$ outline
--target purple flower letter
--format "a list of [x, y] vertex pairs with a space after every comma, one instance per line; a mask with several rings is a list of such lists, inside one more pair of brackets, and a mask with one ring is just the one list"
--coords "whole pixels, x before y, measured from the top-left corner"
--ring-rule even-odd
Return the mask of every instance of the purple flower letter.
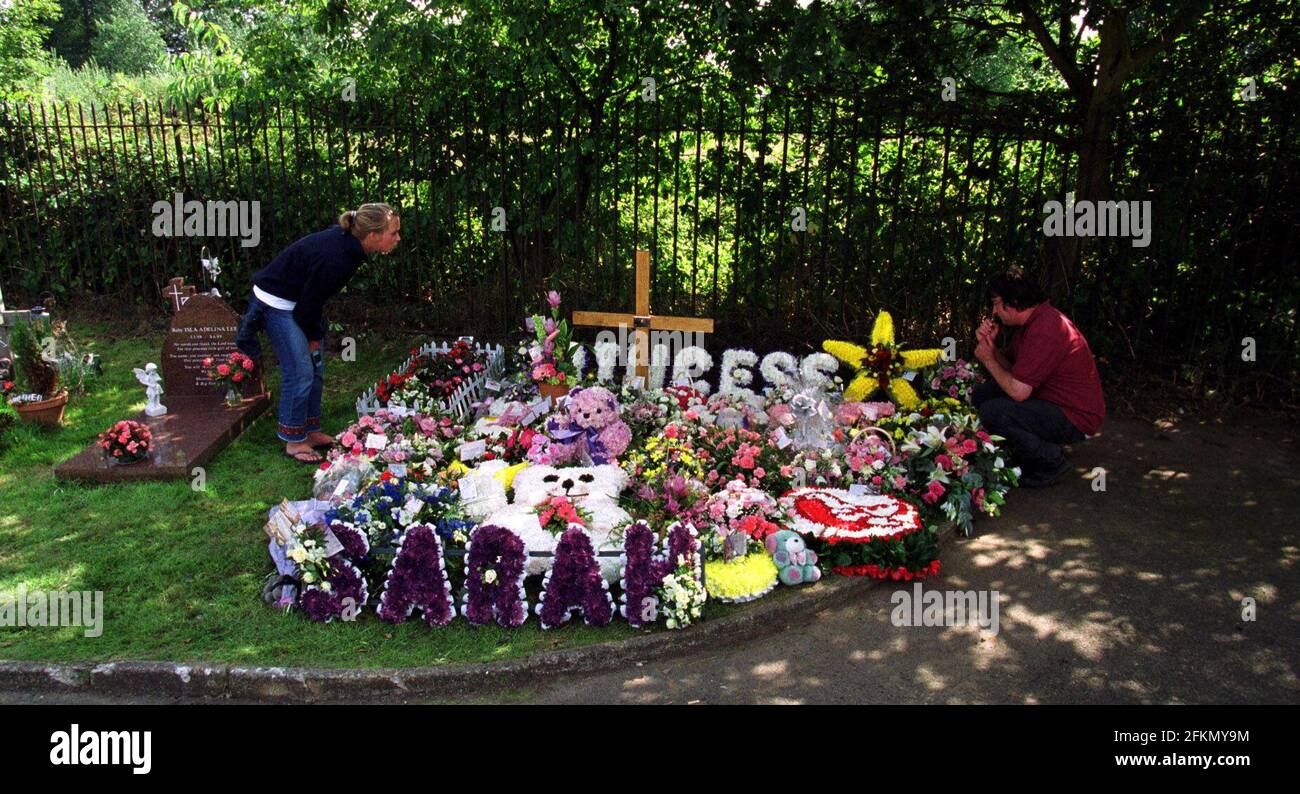
[[605, 626], [612, 620], [613, 605], [607, 584], [601, 576], [600, 569], [590, 538], [581, 526], [572, 525], [559, 538], [553, 565], [544, 578], [540, 604], [536, 607], [544, 629], [554, 628], [568, 621], [574, 610], [580, 610], [589, 626]]
[[621, 583], [624, 603], [619, 606], [620, 613], [634, 628], [655, 622], [657, 615], [656, 590], [659, 586], [665, 573], [664, 566], [654, 555], [655, 534], [643, 520], [626, 529], [624, 546], [625, 554], [623, 575]]
[[331, 588], [328, 592], [315, 584], [305, 586], [299, 597], [299, 606], [310, 620], [320, 622], [329, 622], [338, 617], [348, 620], [354, 619], [369, 597], [365, 579], [355, 565], [341, 555], [336, 555], [330, 559], [332, 571], [327, 578]]
[[442, 550], [434, 528], [427, 525], [418, 525], [409, 528], [400, 544], [387, 576], [377, 609], [379, 617], [388, 622], [397, 623], [405, 621], [417, 606], [421, 609], [425, 622], [431, 626], [443, 626], [451, 621], [455, 613], [443, 560]]
[[644, 521], [639, 521], [625, 532], [625, 560], [623, 577], [620, 583], [624, 593], [619, 610], [628, 623], [636, 628], [657, 621], [657, 601], [655, 595], [664, 578], [677, 569], [677, 559], [680, 555], [689, 563], [694, 560], [699, 544], [686, 525], [676, 522], [669, 530], [667, 540], [667, 555], [655, 554], [655, 534]]
[[524, 542], [510, 530], [500, 526], [489, 525], [476, 528], [469, 539], [466, 567], [466, 590], [464, 594], [462, 613], [469, 622], [476, 625], [489, 625], [494, 619], [502, 626], [512, 628], [524, 623], [528, 614], [524, 593], [523, 581], [527, 556]]

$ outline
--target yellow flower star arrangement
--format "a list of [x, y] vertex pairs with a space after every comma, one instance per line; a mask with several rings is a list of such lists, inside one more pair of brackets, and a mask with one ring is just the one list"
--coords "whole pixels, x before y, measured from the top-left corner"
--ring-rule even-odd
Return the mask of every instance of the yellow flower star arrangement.
[[869, 348], [849, 342], [830, 340], [823, 341], [824, 350], [855, 369], [856, 374], [844, 393], [844, 401], [849, 402], [860, 402], [878, 390], [884, 391], [902, 408], [912, 408], [921, 402], [917, 392], [903, 376], [907, 370], [919, 370], [938, 364], [944, 352], [940, 349], [902, 350], [895, 341], [892, 317], [887, 311], [881, 311], [874, 321]]

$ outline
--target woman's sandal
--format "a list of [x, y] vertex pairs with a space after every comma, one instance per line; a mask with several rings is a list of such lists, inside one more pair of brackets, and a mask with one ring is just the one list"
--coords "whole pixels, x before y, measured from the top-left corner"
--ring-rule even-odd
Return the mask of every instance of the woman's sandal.
[[[318, 465], [324, 461], [324, 458], [317, 453], [310, 450], [301, 450], [295, 453], [291, 453], [287, 451], [283, 453], [285, 457], [300, 463], [314, 465]], [[314, 456], [311, 458], [303, 458], [304, 454]]]

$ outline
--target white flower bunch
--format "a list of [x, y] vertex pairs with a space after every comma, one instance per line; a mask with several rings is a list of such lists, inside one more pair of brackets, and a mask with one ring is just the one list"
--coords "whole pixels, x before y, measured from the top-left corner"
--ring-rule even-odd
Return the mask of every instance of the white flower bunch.
[[680, 555], [678, 561], [679, 566], [676, 572], [665, 577], [656, 594], [660, 605], [659, 614], [665, 618], [665, 625], [670, 629], [684, 628], [701, 617], [703, 606], [707, 599], [707, 593], [695, 572]]

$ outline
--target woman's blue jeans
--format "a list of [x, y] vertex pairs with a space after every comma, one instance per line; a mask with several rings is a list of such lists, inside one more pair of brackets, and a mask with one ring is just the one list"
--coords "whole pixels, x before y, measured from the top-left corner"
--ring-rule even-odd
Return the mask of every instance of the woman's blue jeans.
[[260, 332], [265, 329], [278, 360], [281, 373], [277, 437], [287, 442], [302, 442], [311, 432], [320, 431], [321, 402], [323, 386], [323, 356], [319, 366], [313, 363], [307, 338], [294, 319], [291, 311], [273, 309], [250, 293], [248, 308], [240, 323], [236, 343], [240, 351], [256, 360], [261, 355]]

